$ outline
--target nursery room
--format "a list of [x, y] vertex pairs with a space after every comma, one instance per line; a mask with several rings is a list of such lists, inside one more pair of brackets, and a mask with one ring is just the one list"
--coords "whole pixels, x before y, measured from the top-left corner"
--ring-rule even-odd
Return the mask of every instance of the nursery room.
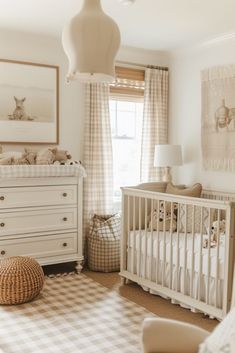
[[235, 243], [235, 26], [234, 21], [235, 3], [231, 0], [144, 0], [10, 0], [0, 0], [0, 271], [0, 353], [235, 353]]

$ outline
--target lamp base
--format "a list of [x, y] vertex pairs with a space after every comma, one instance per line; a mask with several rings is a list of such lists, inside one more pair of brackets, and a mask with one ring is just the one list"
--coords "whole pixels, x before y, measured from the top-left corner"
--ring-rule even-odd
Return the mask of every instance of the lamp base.
[[166, 182], [172, 182], [172, 178], [171, 174], [170, 167], [165, 167], [164, 170], [163, 181]]

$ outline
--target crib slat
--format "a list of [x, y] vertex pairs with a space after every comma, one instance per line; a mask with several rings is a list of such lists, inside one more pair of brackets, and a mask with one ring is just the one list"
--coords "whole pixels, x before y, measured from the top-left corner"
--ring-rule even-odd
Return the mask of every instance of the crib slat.
[[211, 208], [209, 208], [209, 215], [208, 213], [209, 221], [209, 226], [208, 245], [207, 263], [207, 280], [206, 297], [206, 303], [209, 304], [210, 289], [211, 277], [211, 242]]
[[133, 196], [133, 236], [132, 253], [132, 264], [131, 269], [132, 267], [132, 272], [134, 275], [135, 271], [135, 261], [136, 245], [136, 198], [137, 197]]
[[144, 228], [145, 226], [144, 235], [145, 242], [144, 247], [144, 257], [143, 261], [144, 265], [144, 278], [146, 278], [147, 274], [147, 253], [148, 249], [147, 228], [147, 199], [145, 197], [144, 208], [145, 206], [145, 211], [144, 213], [145, 215]]
[[[130, 238], [130, 228], [131, 230], [130, 225], [130, 197], [128, 194], [127, 199], [127, 256], [129, 255], [131, 247]], [[128, 261], [127, 262], [128, 264]]]
[[186, 204], [185, 205], [185, 224], [184, 241], [184, 262], [183, 267], [184, 265], [183, 272], [183, 293], [186, 294], [186, 285], [187, 267], [187, 235], [188, 219], [187, 221], [188, 215], [188, 208]]
[[[180, 231], [181, 231], [179, 222], [178, 220], [177, 229], [177, 236], [176, 253], [176, 291], [179, 291], [179, 277], [180, 273], [179, 264], [179, 260], [180, 250], [179, 245]], [[182, 204], [178, 203], [178, 210], [177, 217], [179, 221], [181, 218], [181, 210]]]
[[202, 300], [201, 299], [201, 291], [202, 273], [202, 265], [203, 256], [202, 258], [203, 244], [203, 208], [201, 205], [200, 210], [200, 245], [199, 254], [200, 252], [199, 259], [199, 263], [198, 280], [198, 301]]
[[137, 254], [137, 259], [138, 269], [137, 273], [141, 278], [141, 267], [142, 249], [142, 241], [141, 218], [141, 210], [142, 198], [139, 197], [138, 199], [139, 211], [139, 216], [138, 214], [139, 222], [139, 229], [138, 234], [139, 232], [139, 238]]
[[[215, 299], [215, 306], [217, 309], [218, 305], [218, 295], [219, 287], [218, 289], [219, 273], [219, 267], [220, 263], [219, 259], [220, 251], [220, 228], [221, 227], [217, 226], [217, 230], [216, 249], [216, 276], [215, 281], [216, 283], [215, 288], [216, 286]], [[221, 211], [222, 210], [218, 209], [218, 216], [217, 218], [218, 224], [219, 226], [219, 224], [221, 217]]]
[[230, 304], [235, 303], [235, 291], [231, 288], [233, 288], [233, 283], [235, 280], [235, 276], [233, 272], [234, 264], [234, 241], [235, 217], [235, 204], [228, 206], [226, 211], [226, 215], [225, 219], [226, 223], [225, 240], [224, 238], [225, 245], [224, 250], [223, 248], [225, 261], [224, 262], [224, 269], [223, 274], [224, 272], [223, 298], [223, 302], [222, 306], [224, 315], [227, 313], [230, 308]]
[[192, 211], [192, 238], [191, 255], [191, 268], [190, 285], [190, 296], [193, 297], [194, 281], [194, 277], [195, 271], [194, 266], [195, 268], [195, 258], [194, 254], [195, 246], [195, 207], [193, 204]]
[[[153, 223], [151, 220], [150, 225], [150, 242], [151, 246], [150, 251], [150, 262], [149, 260], [150, 266], [150, 279], [152, 282], [152, 275], [153, 259], [154, 254], [153, 252], [154, 248], [153, 239]], [[153, 214], [153, 208], [154, 210], [153, 203], [153, 199], [151, 199], [151, 203], [150, 212], [151, 218]]]
[[156, 221], [157, 228], [156, 226], [157, 230], [157, 237], [156, 242], [157, 246], [156, 263], [156, 283], [158, 284], [159, 273], [160, 257], [160, 251], [159, 234], [159, 221], [158, 223], [159, 217], [159, 208], [160, 204], [158, 199], [157, 201], [157, 223]]
[[163, 230], [163, 256], [162, 273], [162, 286], [165, 286], [165, 275], [166, 259], [166, 201], [163, 202], [164, 206], [163, 208], [164, 210]]
[[171, 204], [171, 212], [170, 229], [170, 269], [169, 284], [169, 288], [172, 289], [172, 285], [173, 269], [173, 248], [172, 250], [173, 244], [172, 245], [173, 239], [172, 235], [173, 231], [173, 223], [174, 209], [172, 201]]

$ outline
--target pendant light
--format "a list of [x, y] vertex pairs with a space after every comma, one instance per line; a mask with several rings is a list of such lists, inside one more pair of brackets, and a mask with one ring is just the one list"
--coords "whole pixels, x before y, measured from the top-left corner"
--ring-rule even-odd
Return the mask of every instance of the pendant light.
[[83, 6], [81, 12], [74, 16], [65, 27], [63, 31], [62, 40], [63, 47], [69, 61], [69, 68], [67, 76], [67, 82], [74, 80], [79, 80], [85, 82], [113, 82], [115, 79], [115, 58], [120, 46], [120, 32], [116, 23], [107, 15], [103, 11], [101, 5], [100, 0], [84, 0]]

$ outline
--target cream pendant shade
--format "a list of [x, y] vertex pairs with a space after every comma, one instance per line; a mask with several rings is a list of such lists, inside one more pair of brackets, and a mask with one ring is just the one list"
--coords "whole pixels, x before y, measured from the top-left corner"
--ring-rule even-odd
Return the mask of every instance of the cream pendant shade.
[[62, 40], [63, 47], [69, 61], [69, 68], [67, 76], [67, 81], [76, 80], [76, 79], [85, 82], [113, 82], [115, 79], [115, 58], [120, 46], [120, 32], [116, 23], [107, 15], [103, 11], [99, 0], [84, 0], [83, 8], [80, 13], [73, 17], [65, 27], [63, 31]]

